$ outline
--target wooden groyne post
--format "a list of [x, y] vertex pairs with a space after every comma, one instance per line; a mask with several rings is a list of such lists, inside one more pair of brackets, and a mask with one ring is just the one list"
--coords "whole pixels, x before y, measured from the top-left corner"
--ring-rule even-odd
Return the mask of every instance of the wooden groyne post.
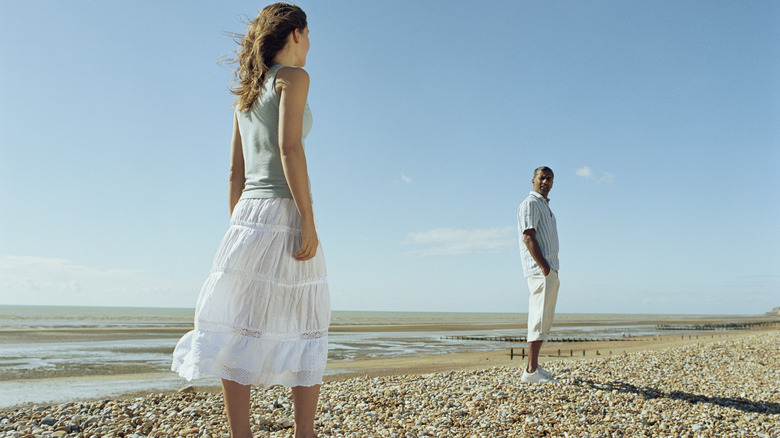
[[[514, 348], [510, 348], [510, 360], [514, 360], [513, 359], [516, 354], [514, 352]], [[521, 350], [521, 354], [522, 358], [525, 358], [525, 350], [523, 347]]]

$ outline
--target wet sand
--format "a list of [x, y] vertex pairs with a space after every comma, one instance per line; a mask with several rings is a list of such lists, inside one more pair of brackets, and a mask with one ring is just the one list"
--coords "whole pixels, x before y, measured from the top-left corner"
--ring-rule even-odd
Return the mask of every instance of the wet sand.
[[[349, 377], [364, 376], [372, 377], [399, 374], [416, 374], [457, 370], [476, 370], [499, 366], [521, 366], [526, 360], [522, 355], [524, 347], [510, 346], [492, 351], [433, 355], [417, 357], [366, 358], [350, 361], [329, 362], [328, 369], [338, 370], [340, 374], [329, 376], [326, 380], [338, 380]], [[617, 341], [595, 341], [560, 343], [545, 343], [540, 353], [540, 363], [563, 360], [577, 360], [585, 358], [601, 358], [641, 351], [655, 351], [666, 348], [678, 346], [728, 340], [739, 339], [762, 332], [771, 333], [777, 329], [755, 330], [704, 332], [697, 334], [640, 337]], [[514, 358], [510, 354], [510, 348], [515, 353]]]
[[[91, 327], [0, 329], [0, 344], [51, 342], [77, 342], [142, 339], [178, 338], [194, 328], [190, 325], [173, 327]], [[556, 320], [553, 335], [556, 328], [583, 326], [616, 327], [641, 323], [643, 325], [657, 325], [668, 324], [679, 325], [702, 324], [719, 324], [737, 322], [749, 322], [777, 321], [777, 318], [762, 315], [752, 316], [692, 316], [681, 318], [665, 318], [627, 319], [607, 315], [600, 321], [586, 317]], [[525, 322], [518, 316], [518, 323], [501, 324], [481, 323], [458, 324], [433, 322], [424, 324], [332, 324], [328, 331], [335, 333], [383, 332], [430, 332], [500, 330], [525, 330]]]
[[[508, 342], [490, 351], [414, 356], [361, 358], [347, 361], [329, 361], [326, 382], [338, 381], [354, 377], [368, 377], [417, 374], [458, 370], [479, 370], [497, 366], [517, 367], [524, 363], [522, 343]], [[641, 351], [654, 351], [669, 347], [723, 340], [737, 339], [762, 330], [697, 331], [686, 335], [670, 335], [627, 338], [615, 341], [547, 342], [541, 352], [541, 362], [589, 358], [603, 358]], [[135, 328], [73, 328], [0, 330], [0, 344], [56, 342], [79, 342], [148, 339], [176, 339], [192, 327], [171, 327], [157, 328], [139, 327]], [[165, 389], [171, 387], [173, 373], [161, 372], [153, 367], [105, 364], [100, 366], [86, 365], [80, 368], [0, 373], [2, 380], [56, 385], [61, 382], [98, 381], [136, 381], [168, 378]], [[330, 328], [333, 333], [370, 332], [456, 332], [498, 329], [521, 329], [523, 324], [466, 324], [433, 323], [427, 324], [335, 325]], [[778, 321], [770, 317], [761, 316], [736, 318], [726, 317], [693, 317], [685, 319], [675, 318], [638, 321], [644, 325], [663, 324], [698, 324], [713, 323]], [[637, 324], [637, 320], [606, 319], [600, 324], [618, 327], [629, 323]], [[556, 327], [571, 327], [583, 325], [583, 321], [561, 321]], [[118, 398], [141, 396], [150, 391], [139, 387], [139, 391], [132, 391]], [[197, 389], [209, 392], [220, 391], [217, 386], [201, 386], [196, 382]], [[769, 331], [776, 330], [780, 325], [763, 329]], [[510, 357], [510, 349], [514, 349], [515, 357]], [[594, 325], [592, 320], [587, 320], [587, 325]], [[185, 386], [187, 381], [181, 380], [181, 386]], [[169, 388], [162, 392], [171, 393]]]
[[193, 328], [173, 327], [129, 328], [117, 328], [105, 327], [91, 328], [50, 328], [0, 329], [0, 345], [5, 344], [61, 342], [83, 342], [142, 339], [162, 339], [179, 337]]
[[[429, 373], [466, 370], [471, 371], [482, 370], [498, 366], [522, 367], [527, 359], [522, 356], [523, 347], [508, 347], [490, 351], [431, 355], [421, 356], [364, 358], [350, 361], [329, 361], [327, 367], [330, 373], [324, 377], [325, 382], [335, 382], [357, 377], [368, 378], [399, 375], [416, 375]], [[543, 346], [540, 356], [540, 363], [589, 359], [607, 359], [632, 353], [657, 351], [673, 347], [699, 344], [704, 345], [714, 342], [738, 340], [760, 333], [776, 333], [777, 329], [707, 332], [698, 334], [661, 336], [634, 338], [618, 341], [598, 341], [563, 343], [548, 343]], [[47, 382], [53, 385], [63, 382], [98, 380], [110, 382], [112, 380], [137, 380], [170, 378], [173, 373], [139, 373], [125, 374], [120, 370], [108, 369], [101, 375], [82, 375], [44, 379], [35, 379], [36, 382]], [[181, 379], [181, 387], [193, 386], [198, 392], [213, 393], [220, 393], [221, 387], [213, 385], [191, 384]], [[129, 392], [113, 398], [128, 399], [149, 394], [149, 390]], [[162, 393], [170, 394], [175, 391], [163, 390]], [[514, 357], [510, 356], [510, 349], [514, 351]]]

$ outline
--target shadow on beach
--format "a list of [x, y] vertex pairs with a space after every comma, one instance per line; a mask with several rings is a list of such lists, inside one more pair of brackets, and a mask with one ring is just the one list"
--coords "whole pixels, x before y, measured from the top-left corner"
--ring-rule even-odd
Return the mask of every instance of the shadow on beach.
[[759, 401], [752, 401], [742, 398], [718, 397], [713, 397], [693, 394], [681, 391], [675, 391], [665, 392], [654, 388], [637, 386], [630, 383], [622, 382], [596, 382], [588, 379], [574, 378], [573, 383], [574, 385], [597, 390], [611, 392], [616, 391], [626, 393], [628, 392], [637, 394], [649, 399], [667, 398], [668, 399], [685, 401], [692, 404], [700, 403], [704, 403], [716, 405], [726, 408], [734, 408], [745, 412], [775, 415], [780, 413], [780, 403], [776, 403]]

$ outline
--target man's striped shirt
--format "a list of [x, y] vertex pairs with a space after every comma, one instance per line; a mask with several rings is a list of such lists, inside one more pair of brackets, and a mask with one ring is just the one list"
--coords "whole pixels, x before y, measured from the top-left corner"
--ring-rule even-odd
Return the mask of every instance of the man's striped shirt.
[[533, 258], [523, 241], [523, 231], [534, 228], [536, 238], [543, 256], [553, 270], [559, 271], [559, 262], [558, 258], [559, 246], [556, 221], [555, 217], [550, 208], [548, 201], [539, 193], [532, 191], [528, 197], [521, 203], [518, 209], [518, 225], [520, 248], [524, 273], [526, 277], [543, 274], [542, 270]]

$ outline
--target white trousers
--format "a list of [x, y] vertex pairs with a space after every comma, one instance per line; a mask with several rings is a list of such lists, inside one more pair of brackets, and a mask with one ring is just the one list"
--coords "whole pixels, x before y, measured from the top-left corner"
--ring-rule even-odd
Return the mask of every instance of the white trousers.
[[557, 271], [551, 269], [547, 276], [539, 275], [527, 277], [528, 286], [530, 291], [528, 317], [528, 325], [527, 342], [546, 340], [553, 323], [558, 291], [560, 284]]

